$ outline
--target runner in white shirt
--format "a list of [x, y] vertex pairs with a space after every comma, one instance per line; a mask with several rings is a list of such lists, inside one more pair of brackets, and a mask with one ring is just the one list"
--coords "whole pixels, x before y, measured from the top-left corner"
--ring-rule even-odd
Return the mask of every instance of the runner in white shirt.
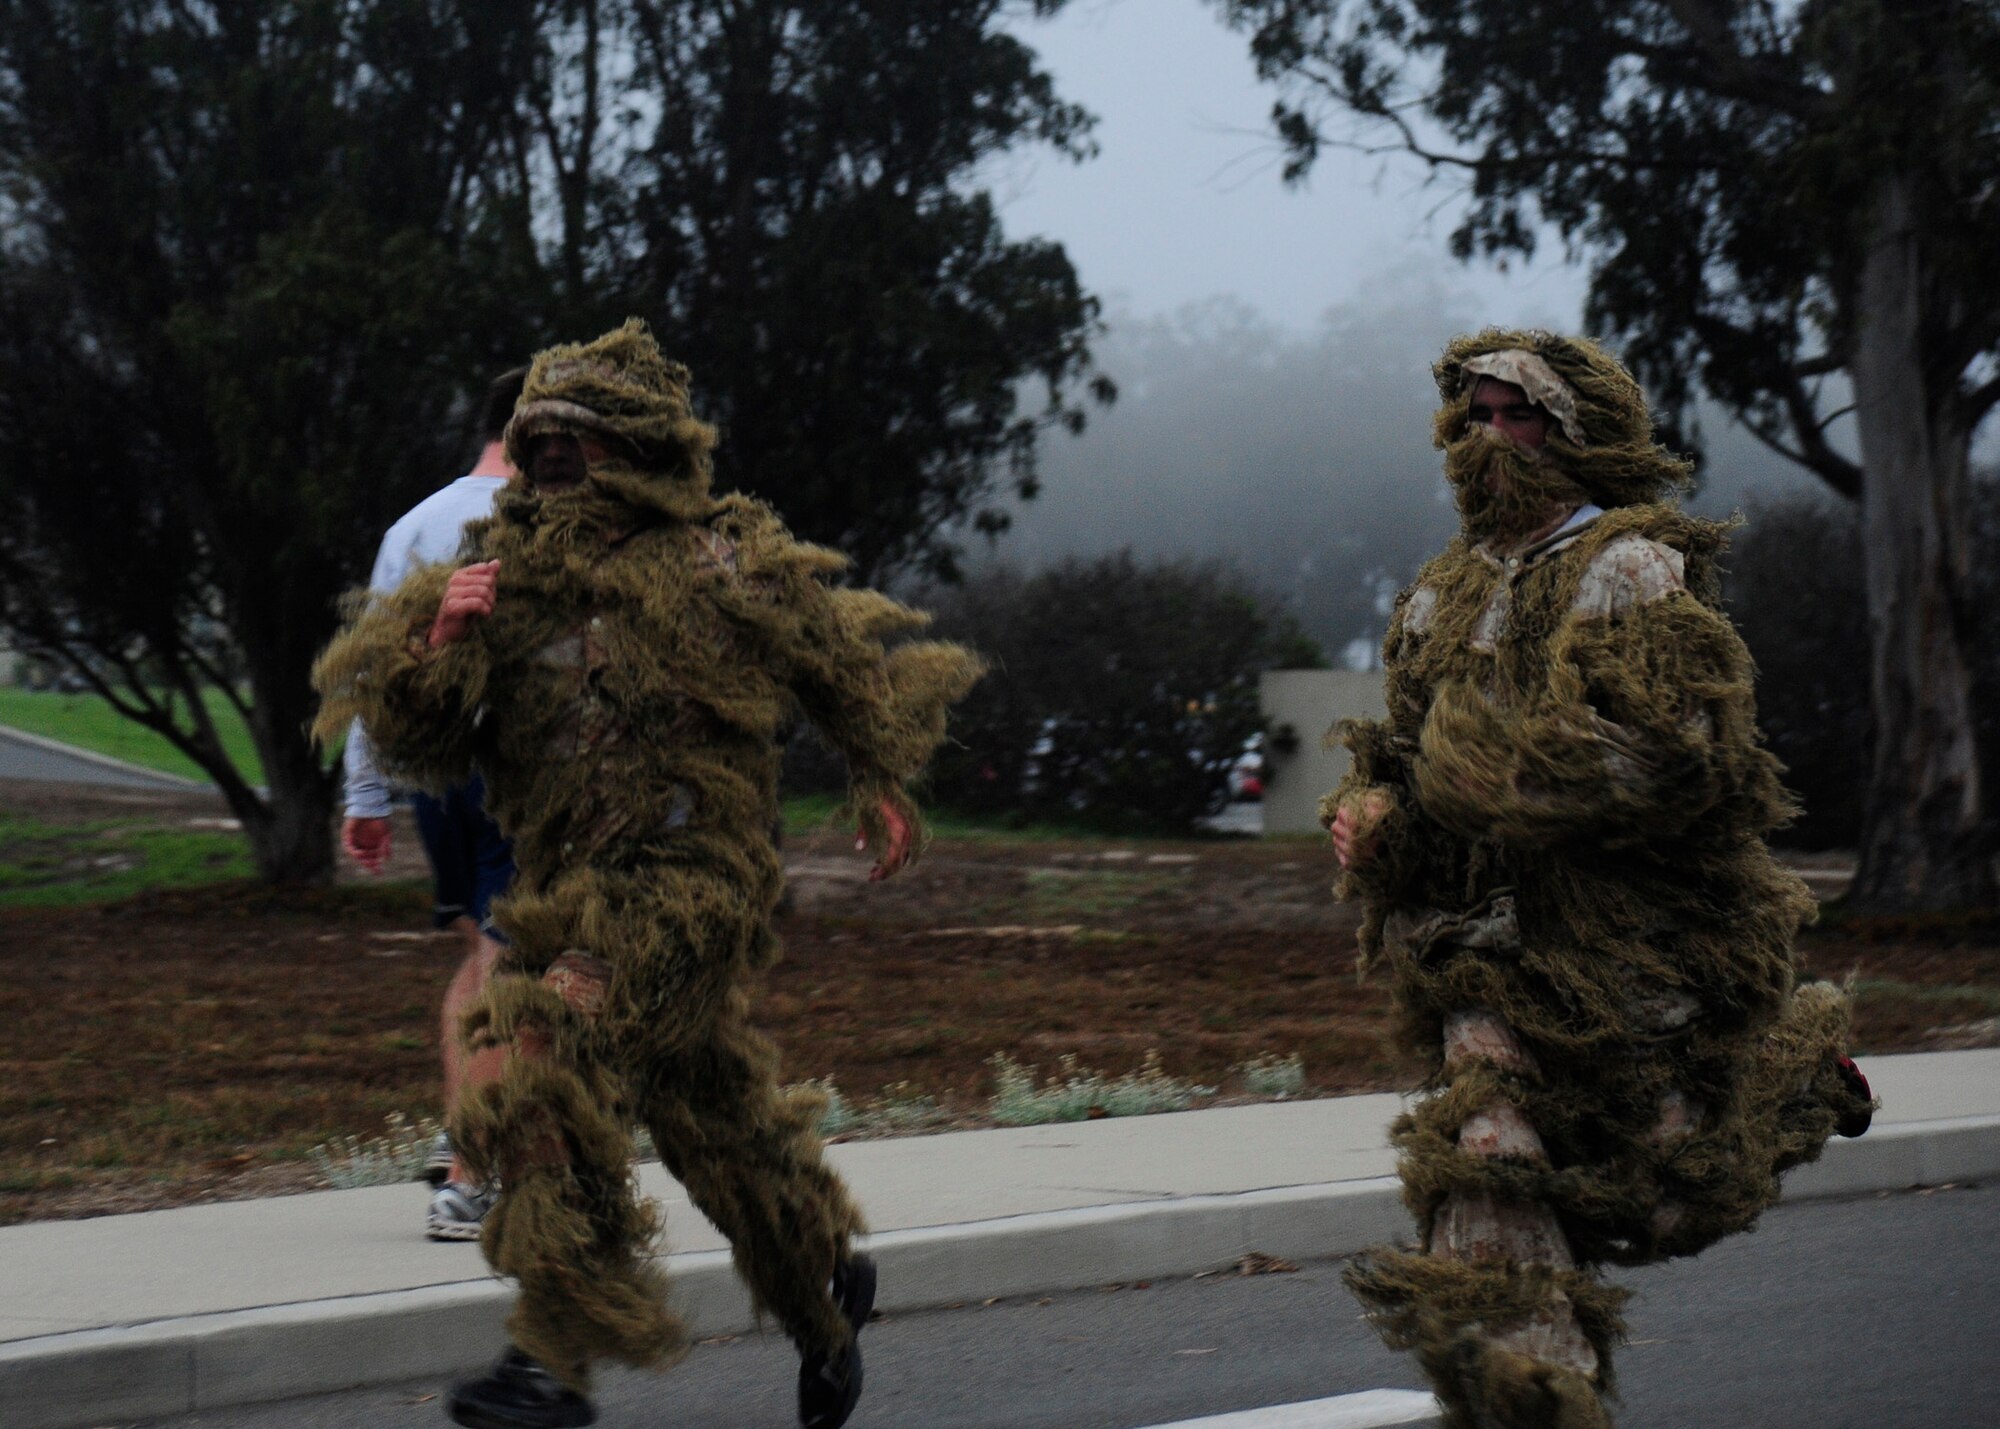
[[[460, 1019], [484, 988], [499, 948], [490, 925], [490, 905], [507, 887], [514, 872], [510, 844], [483, 811], [483, 787], [477, 775], [467, 785], [449, 790], [441, 799], [416, 791], [410, 797], [434, 877], [434, 926], [458, 928], [465, 939], [466, 953], [442, 1001], [442, 1037], [445, 1104], [448, 1111], [468, 1084], [487, 1081], [499, 1070], [499, 1051], [468, 1057], [459, 1034]], [[425, 499], [391, 526], [381, 544], [370, 578], [371, 591], [392, 592], [414, 566], [449, 561], [458, 554], [464, 525], [489, 515], [495, 498], [513, 473], [500, 439], [527, 375], [524, 367], [504, 374], [491, 385], [482, 412], [483, 449], [473, 470]], [[351, 727], [344, 755], [345, 790], [344, 849], [368, 872], [380, 872], [391, 853], [391, 789], [375, 765], [365, 730], [357, 719]], [[436, 1187], [427, 1216], [427, 1234], [434, 1240], [476, 1240], [493, 1192], [476, 1184], [441, 1132], [424, 1171]]]

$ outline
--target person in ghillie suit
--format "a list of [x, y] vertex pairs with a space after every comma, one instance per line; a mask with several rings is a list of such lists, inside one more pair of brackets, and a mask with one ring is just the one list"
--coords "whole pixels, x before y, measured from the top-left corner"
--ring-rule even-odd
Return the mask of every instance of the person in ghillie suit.
[[1383, 647], [1387, 719], [1342, 724], [1351, 772], [1321, 806], [1343, 869], [1339, 894], [1363, 901], [1362, 960], [1385, 959], [1393, 975], [1400, 1042], [1430, 1068], [1425, 1097], [1392, 1128], [1418, 1246], [1370, 1251], [1347, 1277], [1389, 1343], [1416, 1351], [1455, 1429], [1605, 1426], [1623, 1294], [1595, 1271], [1693, 1253], [1749, 1225], [1778, 1198], [1780, 1172], [1817, 1156], [1830, 1132], [1859, 1136], [1873, 1109], [1866, 1082], [1844, 1053], [1847, 1001], [1833, 986], [1796, 981], [1792, 938], [1816, 907], [1804, 884], [1773, 861], [1763, 839], [1794, 812], [1755, 726], [1751, 660], [1718, 603], [1717, 559], [1727, 530], [1673, 504], [1689, 468], [1657, 444], [1642, 393], [1621, 364], [1593, 342], [1538, 332], [1489, 330], [1451, 342], [1434, 371], [1442, 403], [1434, 428], [1463, 529], [1399, 597]]
[[861, 1388], [856, 1332], [873, 1303], [874, 1268], [850, 1247], [862, 1220], [844, 1184], [823, 1162], [816, 1097], [777, 1087], [775, 1051], [748, 1023], [746, 983], [777, 954], [770, 920], [783, 880], [773, 842], [780, 729], [802, 712], [845, 754], [863, 835], [885, 849], [872, 877], [893, 874], [920, 843], [920, 818], [904, 790], [944, 734], [945, 709], [980, 677], [980, 662], [954, 644], [881, 641], [926, 619], [877, 593], [828, 584], [846, 563], [837, 553], [794, 540], [766, 505], [709, 491], [712, 432], [689, 409], [688, 378], [636, 320], [588, 345], [556, 347], [536, 357], [504, 440], [517, 471], [488, 520], [468, 526], [460, 565], [421, 568], [391, 594], [364, 600], [316, 666], [322, 739], [360, 717], [389, 773], [430, 788], [484, 775], [490, 809], [514, 845], [518, 878], [493, 915], [509, 941], [489, 990], [464, 1021], [469, 1045], [510, 1049], [497, 1083], [471, 1091], [451, 1112], [452, 1139], [501, 1188], [481, 1240], [493, 1269], [520, 1282], [508, 1353], [488, 1377], [457, 1386], [448, 1406], [460, 1424], [590, 1424], [587, 1370], [600, 1357], [659, 1367], [681, 1354], [684, 1339], [650, 1252], [659, 1225], [634, 1191], [632, 1125], [646, 1126], [667, 1167], [732, 1244], [737, 1270], [801, 1350], [800, 1417], [815, 1429], [845, 1421]]

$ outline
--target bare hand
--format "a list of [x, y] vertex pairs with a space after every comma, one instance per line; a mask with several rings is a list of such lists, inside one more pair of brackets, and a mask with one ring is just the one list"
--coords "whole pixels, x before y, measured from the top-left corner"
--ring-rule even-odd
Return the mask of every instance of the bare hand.
[[1360, 797], [1358, 812], [1353, 801], [1343, 803], [1337, 813], [1330, 830], [1334, 850], [1342, 869], [1349, 869], [1372, 858], [1379, 839], [1379, 823], [1390, 807], [1390, 800], [1380, 792], [1371, 789]]
[[462, 639], [468, 634], [473, 621], [490, 615], [494, 609], [499, 561], [495, 560], [462, 567], [451, 575], [427, 639], [430, 648], [435, 649]]
[[392, 844], [391, 822], [386, 818], [360, 818], [350, 817], [345, 819], [342, 828], [342, 846], [349, 856], [370, 874], [380, 874], [390, 855]]
[[[869, 875], [869, 882], [879, 882], [893, 875], [906, 865], [911, 854], [912, 834], [911, 826], [890, 799], [884, 797], [878, 807], [886, 829], [887, 846], [880, 860]], [[856, 851], [866, 850], [867, 842], [865, 832], [857, 830]]]

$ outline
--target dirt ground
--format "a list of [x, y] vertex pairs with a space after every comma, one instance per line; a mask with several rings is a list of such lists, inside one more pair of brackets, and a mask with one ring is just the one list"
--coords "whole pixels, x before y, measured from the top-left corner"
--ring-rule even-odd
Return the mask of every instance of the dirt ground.
[[[1381, 1037], [1388, 995], [1380, 979], [1358, 984], [1352, 970], [1354, 915], [1329, 899], [1330, 858], [1319, 841], [938, 842], [906, 876], [872, 887], [843, 830], [828, 828], [788, 843], [793, 903], [780, 922], [786, 952], [759, 997], [760, 1021], [781, 1046], [786, 1079], [830, 1078], [849, 1099], [935, 1097], [960, 1124], [973, 1124], [991, 1092], [994, 1053], [1053, 1072], [1063, 1054], [1114, 1075], [1135, 1069], [1154, 1051], [1168, 1074], [1241, 1095], [1230, 1069], [1258, 1055], [1300, 1056], [1311, 1093], [1331, 1094], [1407, 1084]], [[317, 1143], [380, 1132], [388, 1113], [438, 1114], [438, 999], [461, 953], [456, 935], [428, 931], [428, 889], [413, 829], [403, 825], [388, 875], [285, 896], [237, 883], [74, 909], [0, 909], [0, 1224], [306, 1189], [322, 1183], [309, 1154]], [[2000, 1044], [2000, 918], [1894, 922], [1834, 918], [1807, 936], [1804, 955], [1813, 974], [1856, 978], [1858, 1047], [1873, 1052]], [[208, 798], [100, 792], [0, 785], [0, 810], [55, 824], [117, 818], [181, 827], [219, 815]], [[1809, 871], [1824, 892], [1838, 891], [1838, 861], [1820, 859]]]

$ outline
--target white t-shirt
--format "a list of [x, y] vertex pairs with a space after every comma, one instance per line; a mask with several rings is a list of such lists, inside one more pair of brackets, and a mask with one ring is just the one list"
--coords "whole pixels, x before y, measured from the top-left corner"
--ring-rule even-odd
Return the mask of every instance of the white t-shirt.
[[[392, 592], [416, 566], [452, 560], [458, 554], [465, 524], [490, 515], [495, 499], [508, 480], [500, 476], [466, 475], [433, 493], [393, 524], [383, 538], [370, 577], [370, 590], [382, 594]], [[382, 818], [391, 812], [389, 787], [375, 766], [373, 753], [359, 719], [352, 724], [344, 755], [346, 817], [354, 818]]]

